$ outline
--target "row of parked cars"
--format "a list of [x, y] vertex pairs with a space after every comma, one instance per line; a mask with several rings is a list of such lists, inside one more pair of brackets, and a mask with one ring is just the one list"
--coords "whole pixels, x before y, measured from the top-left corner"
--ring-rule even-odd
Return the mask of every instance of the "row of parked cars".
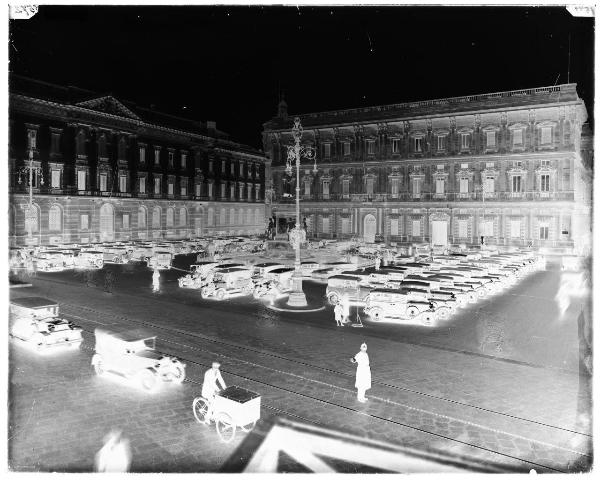
[[[152, 391], [161, 383], [181, 384], [184, 380], [186, 365], [174, 357], [164, 355], [156, 350], [156, 336], [139, 329], [117, 330], [95, 329], [95, 351], [91, 363], [97, 375], [101, 376], [109, 371], [136, 383], [145, 390]], [[59, 306], [55, 301], [40, 297], [25, 297], [11, 300], [10, 305], [10, 336], [39, 352], [46, 352], [59, 347], [78, 347], [83, 343], [82, 328], [59, 316]]]
[[482, 298], [499, 292], [515, 284], [525, 276], [534, 271], [545, 268], [544, 258], [527, 251], [523, 252], [501, 253], [490, 251], [480, 251], [428, 256], [417, 261], [413, 258], [396, 258], [393, 263], [378, 269], [349, 270], [329, 277], [326, 293], [329, 303], [334, 304], [340, 301], [346, 301], [361, 306], [372, 321], [414, 322], [429, 326], [436, 324], [437, 320], [447, 320], [460, 308], [475, 303]]

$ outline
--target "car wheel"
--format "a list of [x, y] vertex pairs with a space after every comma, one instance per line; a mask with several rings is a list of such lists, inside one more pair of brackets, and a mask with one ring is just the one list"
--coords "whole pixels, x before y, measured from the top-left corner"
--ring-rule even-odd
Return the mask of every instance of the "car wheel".
[[156, 387], [157, 383], [157, 379], [154, 373], [147, 369], [142, 371], [139, 375], [139, 379], [140, 385], [144, 390], [151, 391]]
[[226, 294], [225, 290], [221, 289], [219, 289], [216, 293], [215, 295], [217, 299], [218, 300], [222, 300], [224, 299]]
[[185, 371], [183, 367], [179, 365], [178, 365], [174, 367], [172, 371], [167, 374], [168, 379], [173, 383], [177, 384], [181, 384], [185, 379]]
[[242, 431], [247, 432], [251, 431], [255, 426], [256, 425], [256, 421], [254, 421], [246, 425], [240, 427]]
[[230, 443], [234, 439], [236, 431], [236, 426], [231, 416], [224, 412], [220, 412], [217, 416], [216, 421], [216, 426], [219, 436], [224, 443]]
[[450, 308], [446, 307], [439, 307], [436, 311], [437, 314], [440, 319], [444, 320], [449, 318], [451, 314], [452, 313]]
[[420, 317], [420, 320], [423, 326], [432, 326], [435, 321], [435, 312], [430, 310], [423, 312]]
[[383, 316], [383, 312], [381, 308], [375, 307], [370, 310], [369, 315], [372, 321], [377, 322], [382, 321], [384, 317]]
[[42, 349], [46, 345], [45, 340], [43, 335], [38, 333], [33, 336], [32, 341], [38, 350]]
[[337, 294], [333, 293], [328, 296], [328, 300], [331, 305], [336, 305], [339, 301], [339, 297]]
[[416, 317], [419, 313], [419, 309], [417, 307], [413, 305], [409, 305], [406, 309], [406, 314], [408, 317], [412, 318]]
[[206, 417], [208, 410], [208, 403], [206, 399], [202, 397], [198, 397], [194, 399], [192, 407], [194, 416], [199, 423], [205, 423]]
[[207, 298], [209, 296], [208, 292], [208, 288], [206, 287], [202, 287], [201, 290], [201, 297], [203, 298]]

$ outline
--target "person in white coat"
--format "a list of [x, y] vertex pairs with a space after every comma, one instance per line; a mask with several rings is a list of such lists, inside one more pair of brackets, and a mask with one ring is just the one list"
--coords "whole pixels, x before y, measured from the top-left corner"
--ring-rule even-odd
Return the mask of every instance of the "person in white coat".
[[153, 292], [158, 292], [160, 289], [160, 273], [159, 271], [156, 267], [153, 272], [152, 279], [153, 283], [152, 288], [153, 286]]
[[367, 353], [367, 346], [365, 342], [360, 346], [360, 351], [350, 361], [357, 364], [355, 387], [357, 388], [357, 398], [359, 402], [364, 403], [368, 400], [365, 396], [366, 390], [371, 389], [371, 373], [369, 361], [369, 357]]
[[109, 473], [107, 472], [118, 473], [124, 473], [128, 471], [131, 463], [131, 453], [128, 439], [123, 438], [121, 430], [113, 430], [104, 438], [105, 444], [96, 455], [95, 460], [95, 468], [96, 472]]
[[213, 412], [213, 406], [215, 395], [221, 390], [218, 385], [219, 383], [223, 390], [227, 388], [220, 371], [220, 363], [216, 361], [212, 363], [212, 368], [205, 372], [201, 395], [208, 401], [208, 409], [205, 422], [210, 423]]
[[337, 326], [343, 326], [343, 319], [344, 309], [340, 301], [338, 301], [335, 306], [334, 309], [334, 314]]

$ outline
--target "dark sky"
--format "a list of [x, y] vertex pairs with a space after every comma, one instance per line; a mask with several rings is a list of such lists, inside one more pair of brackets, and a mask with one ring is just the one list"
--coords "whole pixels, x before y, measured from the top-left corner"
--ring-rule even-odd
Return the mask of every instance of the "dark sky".
[[569, 39], [570, 34], [570, 82], [575, 82], [591, 117], [593, 110], [594, 35], [592, 18], [573, 18], [564, 8], [444, 7], [217, 7], [43, 6], [33, 19], [10, 21], [10, 71], [61, 85], [71, 85], [117, 96], [144, 106], [154, 105], [159, 110], [201, 120], [216, 120], [218, 128], [231, 134], [234, 139], [260, 148], [262, 124], [276, 114], [279, 88], [283, 89], [291, 114], [545, 86], [567, 82]]

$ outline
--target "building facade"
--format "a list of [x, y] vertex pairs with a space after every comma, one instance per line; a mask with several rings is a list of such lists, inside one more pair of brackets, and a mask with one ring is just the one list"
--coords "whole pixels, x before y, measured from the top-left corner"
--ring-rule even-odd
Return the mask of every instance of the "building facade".
[[[301, 216], [306, 219], [309, 236], [321, 238], [361, 238], [368, 242], [382, 240], [388, 243], [476, 244], [484, 237], [487, 244], [572, 248], [587, 249], [591, 244], [590, 222], [593, 144], [584, 103], [578, 96], [575, 83], [558, 86], [300, 115], [304, 130], [302, 142], [317, 149], [317, 170], [314, 174], [312, 163], [302, 167], [300, 179]], [[287, 114], [287, 105], [282, 100], [277, 117], [264, 124], [263, 143], [267, 158], [266, 164], [268, 213], [278, 218], [280, 224], [295, 220], [296, 174], [286, 175], [287, 146], [292, 145], [293, 118]]]
[[[208, 235], [264, 233], [265, 221], [265, 158], [262, 152], [231, 140], [211, 122], [196, 122], [136, 106], [113, 97], [71, 87], [66, 88], [15, 76], [10, 81], [9, 114], [9, 232], [11, 245], [158, 239], [174, 239]], [[30, 208], [30, 164], [34, 167], [31, 174], [32, 208]]]

